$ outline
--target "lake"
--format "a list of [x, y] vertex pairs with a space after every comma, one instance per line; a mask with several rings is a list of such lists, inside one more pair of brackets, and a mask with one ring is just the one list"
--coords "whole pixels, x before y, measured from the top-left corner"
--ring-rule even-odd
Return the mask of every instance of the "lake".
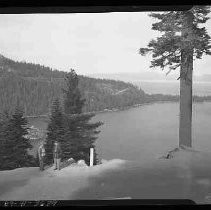
[[[101, 121], [105, 124], [100, 127], [101, 132], [96, 142], [97, 152], [102, 159], [110, 160], [116, 158], [127, 160], [143, 160], [143, 158], [147, 157], [147, 159], [161, 156], [169, 150], [178, 146], [179, 118], [179, 103], [158, 103], [143, 105], [142, 106], [122, 111], [110, 112], [97, 114], [93, 119], [93, 121]], [[211, 152], [211, 132], [210, 128], [211, 122], [211, 102], [204, 102], [202, 103], [193, 103], [193, 115], [192, 132], [193, 146], [196, 150], [200, 150], [208, 152]], [[39, 128], [46, 128], [48, 122], [43, 118], [31, 118], [28, 122]]]
[[[173, 149], [178, 146], [179, 130], [179, 103], [158, 103], [143, 105], [142, 106], [122, 111], [102, 113], [96, 115], [93, 119], [93, 121], [101, 121], [105, 124], [100, 127], [101, 131], [97, 140], [96, 143], [97, 152], [101, 158], [108, 160], [115, 158], [118, 158], [126, 160], [139, 160], [145, 157], [149, 158], [150, 157], [154, 158], [164, 154], [170, 149]], [[200, 150], [208, 152], [211, 152], [211, 132], [210, 128], [211, 120], [211, 102], [204, 102], [202, 103], [193, 103], [193, 117], [192, 132], [193, 146], [196, 150]], [[28, 121], [37, 128], [46, 128], [48, 122], [43, 118], [32, 118]]]
[[[104, 124], [101, 128], [101, 132], [96, 144], [99, 155], [104, 159], [109, 159], [118, 158], [128, 160], [135, 160], [139, 161], [145, 157], [149, 158], [150, 157], [154, 158], [165, 153], [170, 149], [172, 149], [178, 146], [179, 118], [179, 103], [157, 103], [153, 104], [149, 104], [127, 110], [121, 111], [98, 114], [94, 119], [104, 122]], [[192, 123], [193, 147], [197, 150], [211, 152], [211, 132], [210, 128], [211, 122], [211, 103], [207, 102], [202, 103], [194, 103], [193, 106], [193, 125]]]

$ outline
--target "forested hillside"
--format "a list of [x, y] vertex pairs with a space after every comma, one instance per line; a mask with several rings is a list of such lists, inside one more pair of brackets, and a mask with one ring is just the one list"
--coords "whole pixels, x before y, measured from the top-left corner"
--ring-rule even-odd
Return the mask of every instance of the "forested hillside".
[[[26, 115], [38, 115], [47, 114], [54, 98], [58, 97], [62, 99], [62, 90], [64, 83], [65, 72], [56, 70], [37, 64], [22, 62], [17, 62], [0, 55], [0, 111], [5, 110], [12, 111], [16, 105], [18, 100], [23, 109]], [[120, 81], [105, 79], [96, 79], [83, 76], [79, 76], [79, 85], [82, 96], [87, 100], [83, 111], [87, 112], [94, 111], [101, 111], [107, 109], [120, 109], [137, 104], [158, 101], [179, 101], [179, 96], [163, 95], [159, 94], [151, 95], [145, 94], [143, 90], [133, 85], [133, 84]], [[210, 100], [210, 97], [197, 97], [196, 101]]]
[[[36, 115], [47, 114], [52, 101], [55, 97], [62, 98], [62, 88], [64, 84], [64, 80], [65, 72], [54, 70], [48, 67], [40, 66], [42, 65], [22, 62], [17, 62], [0, 55], [0, 109], [2, 110], [7, 109], [12, 110], [15, 106], [18, 100], [23, 107], [26, 115]], [[83, 76], [79, 76], [80, 80], [79, 86], [82, 94], [86, 101], [86, 105], [84, 111], [98, 111], [106, 109], [121, 108], [139, 103], [143, 103], [147, 99], [145, 92], [131, 84], [120, 81], [101, 79], [96, 79]]]

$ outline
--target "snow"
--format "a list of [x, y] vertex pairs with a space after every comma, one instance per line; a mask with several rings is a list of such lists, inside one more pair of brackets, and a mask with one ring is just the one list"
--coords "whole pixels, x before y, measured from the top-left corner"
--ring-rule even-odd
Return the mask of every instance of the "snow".
[[0, 172], [0, 200], [64, 200], [71, 199], [71, 195], [80, 188], [88, 186], [88, 180], [90, 176], [95, 176], [99, 175], [105, 171], [118, 169], [125, 161], [121, 160], [112, 160], [100, 165], [89, 167], [85, 166], [83, 167], [75, 165], [64, 168], [59, 171], [55, 171], [52, 167], [42, 172], [41, 173], [37, 167], [31, 168], [21, 168], [13, 170], [3, 171]]
[[60, 200], [83, 199], [160, 199], [191, 199], [198, 203], [211, 203], [211, 154], [184, 148], [185, 149], [171, 150], [172, 158], [168, 159], [163, 159], [157, 158], [137, 162], [117, 159], [107, 161], [103, 159], [102, 164], [93, 167], [81, 166], [76, 164], [63, 168], [59, 171], [54, 171], [52, 167], [41, 173], [38, 168], [21, 168], [9, 171], [0, 171], [0, 200]]

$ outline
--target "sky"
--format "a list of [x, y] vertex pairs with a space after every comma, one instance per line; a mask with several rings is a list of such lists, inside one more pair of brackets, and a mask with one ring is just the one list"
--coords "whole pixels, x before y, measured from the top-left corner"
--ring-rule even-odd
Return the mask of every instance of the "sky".
[[[113, 12], [111, 13], [89, 13], [55, 14], [0, 14], [0, 54], [17, 61], [23, 61], [37, 63], [57, 69], [67, 71], [74, 68], [78, 74], [86, 75], [91, 74], [131, 72], [144, 72], [149, 70], [151, 56], [142, 56], [138, 53], [139, 47], [145, 47], [151, 39], [155, 38], [159, 35], [159, 32], [151, 30], [151, 26], [154, 21], [146, 12]], [[194, 70], [196, 74], [204, 74], [211, 73], [209, 69], [211, 65], [211, 57], [206, 56], [201, 60], [194, 63]], [[211, 19], [205, 24], [211, 36]], [[163, 72], [157, 68], [157, 72]]]

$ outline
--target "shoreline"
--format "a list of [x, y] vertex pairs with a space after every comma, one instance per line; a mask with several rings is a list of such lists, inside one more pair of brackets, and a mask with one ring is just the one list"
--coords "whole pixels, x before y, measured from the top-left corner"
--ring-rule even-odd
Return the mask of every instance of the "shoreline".
[[[129, 106], [123, 107], [125, 108], [120, 108], [106, 109], [99, 111], [85, 112], [81, 114], [98, 114], [103, 113], [114, 112], [128, 110], [128, 109], [142, 106], [146, 105], [150, 105], [156, 103], [178, 103], [178, 101], [155, 101], [151, 102], [145, 102], [140, 104], [136, 104]], [[48, 114], [42, 114], [44, 115], [30, 116], [24, 116], [27, 118], [32, 118], [47, 117], [50, 115]]]
[[[159, 100], [161, 101], [157, 101], [145, 102], [140, 104], [136, 104], [129, 106], [123, 107], [125, 108], [120, 108], [106, 109], [99, 111], [85, 112], [81, 114], [97, 114], [113, 112], [123, 111], [128, 110], [132, 108], [148, 105], [151, 105], [157, 103], [179, 103], [179, 99], [178, 101], [172, 100], [174, 101], [165, 101]], [[42, 117], [46, 118], [50, 115], [48, 114], [44, 114], [46, 115], [29, 116], [24, 116], [27, 118], [38, 118]], [[205, 100], [201, 101], [193, 101], [193, 104], [196, 103], [210, 102], [210, 100]]]

